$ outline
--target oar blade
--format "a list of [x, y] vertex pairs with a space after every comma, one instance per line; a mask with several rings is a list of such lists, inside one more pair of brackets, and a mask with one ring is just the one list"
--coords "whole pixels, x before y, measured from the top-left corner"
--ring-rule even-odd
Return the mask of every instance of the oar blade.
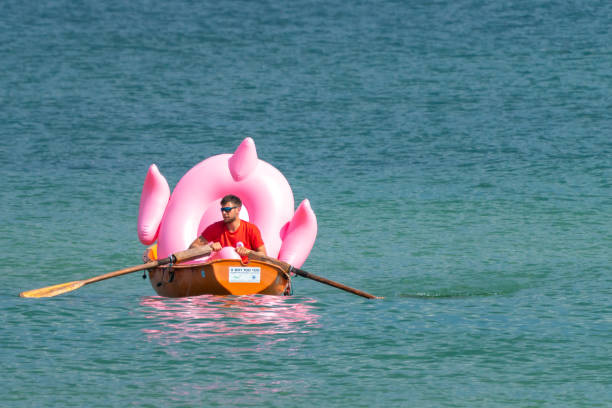
[[75, 290], [85, 285], [85, 281], [74, 281], [46, 287], [22, 292], [20, 293], [20, 297], [35, 298], [52, 297]]
[[20, 294], [21, 297], [30, 298], [36, 298], [51, 297], [55, 296], [78, 289], [83, 286], [88, 284], [142, 270], [152, 268], [170, 263], [176, 263], [204, 256], [210, 254], [212, 250], [209, 245], [205, 245], [178, 252], [165, 259], [148, 262], [148, 263], [127, 268], [83, 280], [69, 282], [46, 287], [22, 292]]

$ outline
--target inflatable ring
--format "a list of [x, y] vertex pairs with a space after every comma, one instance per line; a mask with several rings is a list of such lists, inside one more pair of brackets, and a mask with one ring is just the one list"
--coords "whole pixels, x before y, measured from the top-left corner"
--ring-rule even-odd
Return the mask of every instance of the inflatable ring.
[[[221, 198], [229, 193], [241, 198], [243, 205], [240, 217], [257, 225], [261, 232], [268, 254], [300, 268], [308, 256], [316, 238], [317, 226], [316, 218], [306, 198], [295, 211], [293, 194], [285, 177], [275, 167], [258, 158], [254, 142], [251, 138], [245, 138], [233, 154], [220, 154], [204, 160], [188, 171], [179, 181], [171, 195], [167, 181], [154, 164], [150, 166], [142, 191], [138, 222], [138, 237], [143, 244], [149, 245], [157, 240], [157, 254], [160, 259], [187, 248], [206, 226], [223, 219], [219, 210]], [[210, 257], [238, 257], [235, 251], [223, 249]], [[208, 260], [204, 258], [197, 261]]]

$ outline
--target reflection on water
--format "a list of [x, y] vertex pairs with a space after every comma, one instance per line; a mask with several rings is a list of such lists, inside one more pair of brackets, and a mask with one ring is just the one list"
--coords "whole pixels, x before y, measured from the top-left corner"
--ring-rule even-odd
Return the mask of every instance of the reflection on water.
[[171, 343], [217, 336], [256, 335], [268, 335], [307, 332], [317, 324], [318, 315], [312, 313], [314, 300], [274, 296], [248, 296], [234, 297], [203, 295], [204, 296], [182, 298], [146, 297], [140, 302], [146, 317], [154, 322], [153, 328], [142, 329], [149, 339], [156, 339], [166, 343]]

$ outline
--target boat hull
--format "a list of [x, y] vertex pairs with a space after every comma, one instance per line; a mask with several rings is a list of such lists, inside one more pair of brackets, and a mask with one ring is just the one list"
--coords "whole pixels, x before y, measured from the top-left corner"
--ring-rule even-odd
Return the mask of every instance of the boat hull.
[[290, 277], [283, 269], [276, 265], [265, 262], [252, 260], [247, 264], [242, 264], [240, 260], [232, 259], [222, 259], [209, 262], [197, 264], [176, 265], [159, 267], [148, 270], [151, 284], [158, 295], [166, 297], [182, 297], [197, 296], [206, 294], [221, 295], [250, 295], [254, 294], [277, 295], [282, 295], [286, 293], [290, 284]]

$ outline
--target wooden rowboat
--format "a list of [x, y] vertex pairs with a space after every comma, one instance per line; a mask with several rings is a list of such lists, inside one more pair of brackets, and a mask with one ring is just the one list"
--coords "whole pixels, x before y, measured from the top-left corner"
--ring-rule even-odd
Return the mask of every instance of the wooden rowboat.
[[151, 284], [158, 295], [166, 297], [181, 297], [196, 296], [205, 294], [222, 295], [249, 295], [254, 294], [277, 295], [287, 294], [290, 283], [290, 277], [281, 266], [268, 262], [257, 260], [251, 260], [246, 264], [242, 264], [239, 259], [219, 259], [213, 261], [196, 264], [181, 264], [160, 266], [148, 270]]

